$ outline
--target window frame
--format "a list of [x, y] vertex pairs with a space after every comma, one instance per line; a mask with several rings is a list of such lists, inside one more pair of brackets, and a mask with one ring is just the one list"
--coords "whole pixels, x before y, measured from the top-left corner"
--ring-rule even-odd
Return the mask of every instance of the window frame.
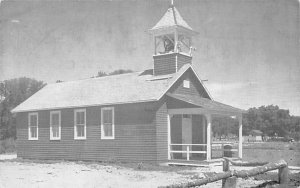
[[[61, 138], [61, 111], [50, 111], [50, 140], [60, 140]], [[59, 115], [58, 124], [59, 128], [58, 126], [59, 130], [59, 136], [57, 137], [53, 137], [53, 130], [52, 125], [53, 127], [52, 120], [52, 116], [53, 114], [57, 114]]]
[[[101, 139], [115, 139], [115, 118], [114, 107], [103, 107], [105, 108], [101, 108]], [[104, 125], [103, 120], [104, 120], [103, 116], [103, 112], [106, 110], [111, 110], [112, 112], [112, 136], [105, 136], [104, 131]]]
[[[74, 140], [85, 140], [86, 138], [87, 133], [86, 130], [86, 109], [75, 109], [74, 112]], [[77, 117], [77, 113], [79, 112], [84, 112], [84, 136], [77, 136], [77, 123], [76, 121]]]
[[185, 88], [189, 89], [190, 87], [190, 80], [185, 79], [184, 81], [183, 79], [183, 88]]
[[[38, 124], [39, 126], [38, 118], [39, 120], [38, 116], [38, 112], [31, 112], [33, 113], [28, 113], [28, 140], [38, 140], [38, 126], [39, 128]], [[30, 117], [32, 116], [36, 116], [36, 123], [37, 121], [36, 125], [37, 129], [36, 137], [32, 137], [31, 132], [31, 119]]]

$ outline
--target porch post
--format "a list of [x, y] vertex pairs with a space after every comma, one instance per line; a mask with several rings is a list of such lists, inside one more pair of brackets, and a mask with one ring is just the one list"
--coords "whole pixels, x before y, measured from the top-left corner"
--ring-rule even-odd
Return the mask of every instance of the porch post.
[[171, 153], [170, 152], [171, 148], [170, 143], [171, 145], [171, 126], [170, 128], [171, 124], [170, 119], [170, 114], [167, 114], [167, 118], [168, 130], [168, 160], [171, 160]]
[[207, 161], [211, 160], [211, 114], [205, 114], [207, 121], [207, 152], [206, 150], [207, 154]]
[[239, 146], [238, 151], [238, 157], [241, 158], [242, 158], [242, 139], [243, 141], [242, 132], [242, 113], [241, 116], [240, 114], [238, 118], [239, 122], [239, 143], [238, 148]]

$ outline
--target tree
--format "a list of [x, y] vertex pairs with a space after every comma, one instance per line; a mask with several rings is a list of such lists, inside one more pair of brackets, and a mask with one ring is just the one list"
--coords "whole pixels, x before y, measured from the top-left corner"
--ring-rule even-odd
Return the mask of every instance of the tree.
[[114, 71], [108, 74], [111, 75], [115, 75], [129, 73], [130, 73], [134, 71], [127, 69], [128, 70], [121, 69], [119, 69]]
[[116, 70], [112, 72], [111, 71], [108, 75], [106, 72], [100, 70], [99, 72], [98, 70], [98, 73], [96, 77], [102, 77], [106, 76], [115, 75], [129, 73], [133, 72], [132, 70], [128, 69], [127, 70], [123, 69], [120, 69]]
[[96, 77], [102, 77], [107, 76], [107, 73], [106, 73], [102, 71], [98, 71], [98, 73]]
[[[265, 135], [272, 136], [277, 135], [281, 137], [286, 137], [292, 135], [290, 134], [296, 131], [296, 132], [300, 132], [300, 125], [299, 117], [294, 117], [289, 115], [289, 110], [281, 109], [277, 106], [271, 105], [267, 105], [269, 106], [262, 106], [258, 108], [250, 108], [247, 112], [247, 113], [243, 115], [243, 123], [244, 127], [243, 129], [244, 134], [249, 134], [249, 131], [256, 129], [261, 130]], [[299, 127], [299, 129], [296, 128]]]
[[34, 79], [23, 77], [21, 78], [6, 80], [0, 83], [0, 89], [0, 139], [2, 139], [10, 137], [16, 137], [16, 128], [15, 126], [16, 122], [15, 118], [11, 112], [10, 111], [15, 107], [21, 103], [32, 95], [46, 85], [42, 81], [38, 81]]

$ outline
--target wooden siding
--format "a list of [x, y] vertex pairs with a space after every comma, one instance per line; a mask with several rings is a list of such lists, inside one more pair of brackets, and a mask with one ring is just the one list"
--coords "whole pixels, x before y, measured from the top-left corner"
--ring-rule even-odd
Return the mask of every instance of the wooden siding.
[[192, 58], [191, 56], [187, 56], [182, 54], [178, 54], [177, 57], [177, 70], [180, 70], [181, 67], [186, 64], [192, 64]]
[[[188, 70], [188, 71], [184, 73], [170, 89], [169, 92], [175, 94], [190, 95], [202, 97], [206, 98], [210, 98], [202, 85], [197, 79], [197, 78], [191, 70]], [[190, 88], [184, 88], [183, 85], [183, 80], [189, 80], [190, 82]]]
[[[170, 124], [171, 130], [171, 143], [174, 144], [181, 144], [182, 142], [182, 115], [173, 115], [173, 117], [171, 119], [171, 126]], [[182, 154], [180, 153], [174, 153], [173, 156], [176, 159], [180, 159], [182, 158]], [[181, 151], [182, 150], [182, 146], [172, 146], [172, 150], [177, 150]]]
[[[205, 144], [206, 142], [206, 138], [203, 138], [203, 134], [207, 135], [206, 134], [206, 132], [203, 133], [203, 126], [205, 126], [203, 119], [205, 117], [202, 115], [192, 115], [192, 143], [195, 144]], [[192, 146], [192, 150], [198, 151], [200, 150], [205, 151], [206, 149], [206, 147], [204, 146]], [[193, 156], [203, 156], [203, 154], [193, 154]], [[203, 141], [204, 139], [204, 143]], [[205, 129], [204, 130], [205, 132]]]
[[198, 108], [200, 107], [192, 104], [190, 104], [186, 102], [175, 99], [171, 97], [167, 97], [166, 102], [167, 100], [167, 108], [170, 109], [188, 108]]
[[163, 162], [168, 160], [168, 127], [167, 110], [167, 106], [165, 100], [165, 98], [163, 98], [158, 105], [159, 106], [156, 112], [156, 141], [157, 157], [157, 161], [159, 162]]
[[49, 119], [50, 111], [39, 111], [39, 140], [36, 141], [28, 140], [28, 132], [27, 113], [17, 113], [17, 151], [18, 157], [27, 158], [52, 159], [83, 160], [88, 160], [105, 161], [109, 160], [130, 161], [145, 161], [152, 162], [156, 161], [156, 131], [154, 122], [155, 114], [152, 103], [141, 103], [137, 104], [115, 105], [115, 140], [101, 140], [101, 129], [100, 125], [101, 119], [101, 107], [90, 107], [86, 108], [87, 126], [87, 140], [74, 140], [74, 109], [61, 109], [62, 126], [61, 131], [61, 140], [50, 140], [49, 125]]
[[153, 56], [154, 60], [154, 74], [157, 75], [171, 74], [176, 72], [176, 54], [172, 53], [173, 54], [168, 54], [156, 56]]
[[[192, 57], [188, 56], [178, 53], [169, 53], [171, 54], [166, 54], [155, 56], [153, 56], [154, 60], [154, 74], [157, 75], [171, 74], [176, 72], [185, 64], [191, 64], [192, 62]], [[176, 63], [176, 59], [177, 57], [177, 61]]]

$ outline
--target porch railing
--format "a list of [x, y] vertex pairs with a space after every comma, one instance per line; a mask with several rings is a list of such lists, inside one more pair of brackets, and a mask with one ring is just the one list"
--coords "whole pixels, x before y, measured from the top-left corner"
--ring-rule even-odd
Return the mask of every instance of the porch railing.
[[[169, 153], [171, 157], [172, 160], [173, 156], [172, 158], [173, 155], [171, 154], [178, 153], [186, 154], [186, 158], [189, 162], [190, 158], [191, 155], [189, 154], [204, 154], [208, 153], [206, 151], [206, 145], [208, 144], [170, 144], [169, 147], [170, 147], [169, 152], [171, 153]], [[173, 147], [176, 146], [186, 147], [185, 151], [183, 148], [180, 150], [173, 150]], [[204, 146], [200, 149], [202, 150], [193, 150], [192, 147], [194, 146]], [[203, 147], [204, 149], [204, 150], [202, 149]]]
[[[175, 159], [174, 155], [173, 154], [177, 153], [186, 154], [186, 160], [191, 160], [191, 154], [207, 154], [206, 148], [207, 144], [170, 144], [169, 147], [169, 151], [170, 159]], [[212, 158], [232, 157], [233, 157], [234, 153], [238, 153], [238, 143], [232, 142], [215, 142], [211, 144], [212, 154]]]

